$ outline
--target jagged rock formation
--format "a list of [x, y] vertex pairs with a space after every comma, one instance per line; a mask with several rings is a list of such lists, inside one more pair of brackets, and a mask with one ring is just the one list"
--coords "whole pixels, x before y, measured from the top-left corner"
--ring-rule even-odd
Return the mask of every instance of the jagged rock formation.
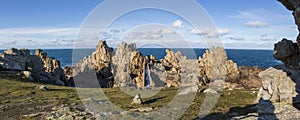
[[145, 85], [145, 60], [143, 56], [140, 52], [136, 51], [135, 51], [131, 53], [131, 55], [129, 67], [130, 71], [130, 75], [134, 82], [137, 86], [139, 88], [143, 88]]
[[133, 44], [128, 44], [124, 42], [122, 42], [118, 47], [115, 54], [112, 58], [112, 67], [115, 83], [120, 87], [124, 87], [128, 84], [132, 84], [133, 82], [130, 76], [130, 69], [129, 69], [131, 54], [132, 52], [136, 51], [136, 44], [132, 43]]
[[113, 51], [113, 49], [109, 47], [108, 46], [106, 42], [107, 41], [101, 41], [101, 39], [98, 43], [98, 44], [96, 47], [96, 51], [91, 54], [93, 55], [85, 57], [84, 57], [79, 63], [75, 65], [73, 72], [73, 75], [74, 77], [79, 76], [80, 78], [80, 80], [76, 79], [75, 80], [82, 81], [77, 83], [83, 84], [84, 81], [82, 76], [89, 76], [91, 77], [96, 76], [96, 79], [98, 79], [99, 83], [102, 88], [112, 87], [113, 85], [113, 76], [111, 68], [111, 59]]
[[234, 83], [239, 79], [240, 75], [237, 64], [227, 59], [227, 56], [225, 51], [224, 48], [220, 47], [216, 47], [218, 48], [212, 48], [208, 50], [204, 53], [202, 59], [200, 56], [198, 61], [199, 63], [199, 73], [202, 77], [202, 81], [213, 81], [218, 79], [223, 80], [227, 81], [225, 82], [230, 82]]
[[166, 55], [162, 61], [162, 64], [166, 67], [166, 71], [167, 70], [173, 71], [179, 73], [180, 71], [180, 67], [179, 58], [182, 56], [180, 52], [179, 51], [175, 53], [176, 52], [171, 51], [170, 49], [166, 49]]
[[[64, 72], [60, 65], [60, 62], [54, 58], [50, 57], [48, 57], [47, 53], [42, 51], [43, 50], [38, 49], [34, 52], [36, 52], [36, 56], [38, 56], [41, 60], [43, 63], [45, 70], [45, 72], [41, 72], [36, 76], [34, 76], [38, 79], [45, 80], [49, 79], [51, 80], [56, 79], [54, 84], [67, 85], [66, 76], [65, 77]], [[58, 82], [60, 81], [64, 82], [62, 83]]]
[[8, 50], [4, 51], [4, 54], [0, 54], [0, 67], [1, 71], [22, 71], [22, 72], [25, 76], [31, 80], [34, 80], [47, 82], [52, 84], [61, 85], [66, 85], [66, 81], [65, 76], [62, 69], [60, 67], [59, 61], [58, 61], [53, 58], [49, 58], [46, 53], [41, 50], [36, 50], [36, 55], [31, 55], [30, 51], [27, 49], [22, 49], [18, 50], [18, 49], [13, 48]]
[[273, 55], [276, 59], [281, 61], [288, 67], [297, 69], [300, 68], [299, 64], [300, 60], [299, 53], [299, 48], [295, 42], [294, 44], [291, 40], [283, 39], [283, 40], [279, 42], [274, 45], [274, 55]]
[[168, 49], [166, 49], [166, 56], [161, 61], [162, 64], [167, 72], [166, 85], [169, 87], [173, 86], [174, 87], [179, 87], [181, 83], [181, 78], [180, 74], [181, 70], [180, 65], [180, 59], [182, 56], [180, 52], [179, 51], [177, 52], [176, 53]]
[[162, 65], [164, 66], [167, 73], [167, 76], [166, 83], [168, 87], [174, 86], [175, 87], [184, 86], [188, 86], [193, 85], [199, 82], [198, 79], [199, 75], [198, 74], [197, 60], [189, 60], [184, 56], [182, 55], [180, 51], [176, 52], [176, 53], [168, 49], [166, 49], [166, 56], [161, 61]]
[[92, 62], [94, 63], [95, 67], [96, 70], [98, 75], [97, 76], [101, 78], [99, 79], [109, 79], [107, 78], [112, 77], [111, 68], [111, 59], [113, 51], [113, 48], [109, 47], [108, 46], [106, 42], [107, 41], [99, 41], [97, 47], [96, 45], [96, 50], [92, 55]]

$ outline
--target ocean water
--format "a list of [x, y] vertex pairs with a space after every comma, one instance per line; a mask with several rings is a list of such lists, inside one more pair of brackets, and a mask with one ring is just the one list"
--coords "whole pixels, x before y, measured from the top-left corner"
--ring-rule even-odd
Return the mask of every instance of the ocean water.
[[[237, 63], [240, 66], [257, 66], [261, 68], [266, 68], [281, 64], [283, 64], [281, 62], [273, 58], [273, 51], [271, 50], [244, 50], [232, 49], [228, 49], [226, 50], [227, 54], [229, 60], [230, 59]], [[48, 52], [48, 56], [53, 57], [57, 59], [61, 62], [62, 67], [70, 65], [73, 65], [79, 62], [82, 58], [91, 54], [96, 49], [47, 49], [43, 51]], [[200, 55], [201, 57], [205, 51], [205, 49], [181, 49], [175, 48], [177, 49], [170, 49], [173, 51], [179, 51], [188, 58], [191, 59], [198, 59]], [[139, 51], [144, 55], [151, 55], [151, 54], [155, 56], [159, 59], [163, 58], [166, 54], [165, 52], [166, 48], [140, 48]], [[31, 53], [34, 54], [36, 50], [31, 50]], [[0, 50], [1, 53], [4, 50]]]

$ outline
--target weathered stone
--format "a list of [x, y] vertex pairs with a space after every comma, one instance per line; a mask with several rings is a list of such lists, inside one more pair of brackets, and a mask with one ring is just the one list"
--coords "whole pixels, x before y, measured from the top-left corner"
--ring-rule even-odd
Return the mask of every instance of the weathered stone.
[[32, 75], [33, 74], [29, 71], [22, 71], [22, 73], [27, 79], [32, 80], [33, 80]]
[[134, 52], [132, 52], [131, 55], [129, 69], [130, 67], [130, 75], [134, 82], [137, 86], [139, 88], [140, 88], [144, 87], [145, 83], [145, 60], [143, 56], [140, 52], [136, 51]]
[[[44, 64], [45, 72], [49, 73], [50, 74], [45, 74], [44, 72], [40, 72], [43, 74], [39, 74], [43, 76], [34, 76], [36, 77], [36, 79], [42, 80], [46, 82], [49, 82], [53, 84], [62, 85], [67, 85], [67, 82], [66, 77], [62, 68], [61, 67], [60, 62], [54, 58], [46, 56], [48, 54], [39, 49], [37, 49], [36, 52], [36, 54], [41, 60]], [[44, 76], [42, 75], [46, 75]]]
[[37, 87], [36, 85], [36, 90], [48, 91], [46, 90], [48, 90], [47, 86], [43, 85], [38, 85]]
[[133, 83], [132, 79], [130, 76], [130, 70], [129, 68], [130, 64], [130, 60], [132, 52], [136, 51], [136, 44], [132, 43], [133, 44], [128, 44], [124, 42], [122, 42], [118, 47], [115, 54], [112, 58], [112, 66], [115, 83], [120, 87], [125, 87], [127, 83], [128, 84]]
[[30, 54], [30, 50], [23, 48], [19, 50], [15, 48], [10, 48], [12, 49], [5, 50], [4, 53], [10, 55], [18, 55], [21, 56], [19, 55], [24, 56], [29, 56]]
[[85, 77], [83, 76], [88, 76], [92, 78], [96, 78], [102, 88], [108, 88], [113, 87], [114, 80], [113, 77], [111, 66], [111, 58], [113, 53], [113, 49], [107, 45], [106, 41], [99, 40], [98, 44], [96, 47], [96, 51], [91, 54], [93, 55], [85, 57], [77, 64], [75, 66], [73, 70], [73, 77], [76, 78], [80, 78], [80, 80], [78, 79], [74, 79], [80, 81], [82, 82], [77, 82], [84, 84], [82, 79]]
[[154, 64], [153, 62], [151, 66], [150, 64], [147, 71], [150, 79], [150, 86], [153, 87], [161, 87], [165, 85], [166, 83], [165, 84], [167, 77], [167, 72], [165, 70], [164, 66], [160, 63], [158, 63], [154, 62]]
[[285, 39], [283, 39], [283, 40], [275, 44], [274, 51], [274, 57], [279, 60], [283, 62], [286, 66], [293, 68], [300, 68], [299, 65], [300, 60], [299, 53], [299, 48], [296, 44], [289, 40]]
[[[20, 49], [20, 50], [12, 48], [13, 49], [6, 50], [3, 55], [2, 53], [0, 56], [0, 70], [3, 71], [19, 71], [23, 73], [29, 80], [33, 80], [34, 79], [39, 81], [39, 80], [53, 84], [60, 85], [64, 85], [65, 79], [64, 73], [60, 67], [59, 61], [58, 61], [53, 58], [49, 58], [46, 53], [41, 50], [36, 50], [37, 55], [31, 55], [29, 50], [27, 49]], [[39, 74], [43, 72], [45, 74]], [[48, 73], [46, 75], [44, 72]]]
[[167, 68], [165, 69], [175, 71], [179, 73], [180, 67], [179, 59], [178, 59], [180, 55], [181, 57], [181, 53], [179, 52], [176, 53], [170, 50], [171, 49], [166, 49], [166, 55], [162, 61], [162, 64]]
[[260, 73], [259, 76], [261, 77], [262, 81], [262, 86], [258, 94], [258, 99], [264, 98], [262, 99], [264, 100], [268, 100], [272, 102], [280, 102], [286, 104], [292, 104], [293, 102], [293, 98], [297, 96], [295, 85], [296, 87], [296, 85], [290, 77], [288, 77], [286, 73], [281, 70], [278, 70], [274, 68], [270, 68]]
[[142, 99], [140, 94], [137, 94], [134, 98], [131, 104], [142, 104]]
[[234, 63], [230, 60], [227, 59], [227, 56], [225, 51], [224, 48], [220, 47], [214, 48], [214, 47], [207, 50], [206, 50], [202, 57], [203, 58], [199, 57], [199, 69], [200, 75], [204, 78], [206, 78], [211, 81], [218, 79], [224, 80], [228, 82], [236, 82], [237, 79], [239, 79], [239, 71], [236, 63]]
[[98, 76], [99, 76], [106, 79], [112, 76], [111, 69], [111, 60], [113, 49], [114, 48], [108, 47], [106, 41], [99, 41], [97, 46], [96, 47], [96, 51], [93, 53], [92, 58], [93, 62], [95, 66], [96, 72], [97, 70]]
[[177, 52], [176, 53], [168, 49], [166, 49], [166, 56], [161, 60], [162, 64], [167, 72], [166, 85], [168, 87], [179, 87], [181, 83], [181, 78], [180, 74], [181, 70], [180, 63], [180, 59], [183, 57], [179, 51]]

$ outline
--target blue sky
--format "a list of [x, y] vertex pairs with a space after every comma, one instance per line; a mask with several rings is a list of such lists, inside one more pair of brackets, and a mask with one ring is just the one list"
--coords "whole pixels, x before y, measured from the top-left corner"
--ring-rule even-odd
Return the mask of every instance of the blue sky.
[[[104, 35], [99, 35], [99, 39], [103, 39], [107, 40], [109, 45], [115, 47], [120, 41], [135, 42], [141, 47], [145, 46], [149, 46], [147, 42], [152, 43], [156, 43], [162, 40], [161, 44], [166, 44], [166, 47], [187, 47], [182, 44], [177, 43], [187, 42], [192, 47], [206, 47], [203, 37], [218, 37], [222, 38], [225, 48], [243, 49], [272, 49], [274, 43], [282, 39], [283, 37], [294, 40], [298, 32], [290, 11], [287, 10], [276, 0], [197, 0], [198, 4], [204, 8], [217, 26], [218, 30], [212, 30], [208, 29], [196, 30], [183, 18], [165, 11], [150, 9], [145, 9], [132, 12], [120, 17], [119, 19], [113, 22], [111, 26], [104, 31], [98, 30]], [[13, 47], [22, 48], [24, 47], [33, 49], [38, 48], [72, 48], [76, 41], [78, 32], [82, 24], [86, 18], [95, 7], [103, 1], [99, 0], [28, 0], [24, 1], [18, 0], [2, 0], [0, 6], [0, 49], [5, 49]], [[189, 6], [177, 5], [175, 1], [169, 5], [175, 5], [183, 9], [189, 9]], [[86, 44], [84, 47], [94, 48], [95, 44]], [[115, 9], [121, 8], [127, 4], [121, 4]], [[186, 42], [183, 38], [188, 39]]]

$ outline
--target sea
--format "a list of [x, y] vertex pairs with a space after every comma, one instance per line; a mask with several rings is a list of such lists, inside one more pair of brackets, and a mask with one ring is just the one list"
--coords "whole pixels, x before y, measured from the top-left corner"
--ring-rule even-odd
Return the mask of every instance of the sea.
[[[226, 49], [226, 51], [228, 59], [232, 60], [240, 66], [256, 66], [260, 68], [266, 68], [282, 64], [281, 62], [273, 58], [273, 50], [254, 50], [232, 49]], [[62, 67], [67, 66], [74, 65], [80, 61], [83, 57], [91, 55], [94, 50], [95, 52], [95, 49], [44, 49], [43, 51], [47, 52], [47, 53], [49, 57], [53, 57], [60, 61]], [[179, 48], [170, 49], [173, 51], [179, 51], [185, 56], [189, 59], [197, 59], [204, 54], [205, 50], [206, 49], [193, 49]], [[157, 59], [162, 59], [166, 54], [165, 52], [166, 48], [139, 48], [138, 50], [145, 56], [150, 55], [154, 55]], [[34, 54], [36, 50], [31, 50], [31, 53]], [[0, 50], [1, 53], [4, 50]]]

